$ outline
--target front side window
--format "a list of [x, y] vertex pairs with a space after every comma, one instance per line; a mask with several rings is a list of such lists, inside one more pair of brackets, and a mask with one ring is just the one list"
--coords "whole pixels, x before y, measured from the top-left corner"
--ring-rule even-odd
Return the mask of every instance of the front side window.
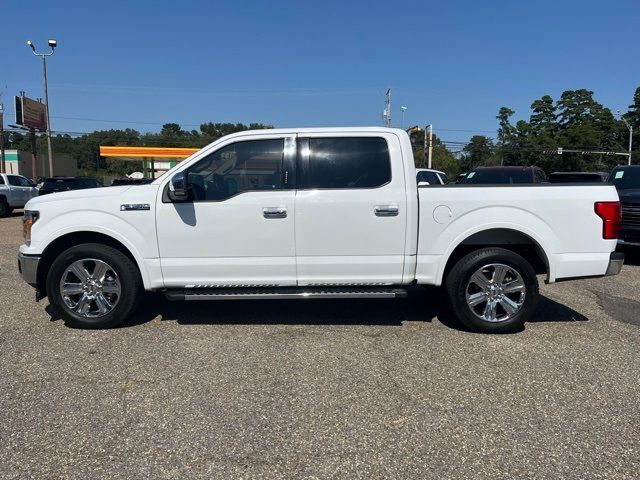
[[309, 147], [308, 188], [341, 189], [372, 188], [381, 186], [391, 181], [391, 166], [388, 145], [384, 138], [370, 137], [353, 138], [339, 137], [337, 138], [309, 138]]
[[20, 186], [28, 187], [32, 187], [33, 185], [31, 181], [24, 177], [17, 177], [19, 178]]
[[186, 175], [190, 199], [194, 201], [222, 201], [243, 192], [254, 191], [270, 191], [282, 188], [282, 172], [284, 144], [284, 139], [270, 139], [238, 142], [226, 146], [212, 153], [187, 170]]

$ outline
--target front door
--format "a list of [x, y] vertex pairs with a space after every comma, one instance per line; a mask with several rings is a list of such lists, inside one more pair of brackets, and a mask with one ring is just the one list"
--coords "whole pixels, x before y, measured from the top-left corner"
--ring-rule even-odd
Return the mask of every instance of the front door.
[[8, 175], [8, 179], [12, 193], [15, 203], [13, 206], [22, 207], [30, 200], [31, 196], [31, 182], [24, 177], [17, 175]]
[[232, 138], [184, 169], [189, 193], [189, 202], [171, 203], [165, 194], [170, 178], [162, 185], [157, 206], [157, 231], [162, 272], [166, 287], [271, 286], [291, 286], [296, 284], [294, 221], [295, 217], [295, 190], [289, 185], [293, 175], [295, 148], [294, 136], [266, 134]]
[[398, 284], [402, 282], [405, 249], [405, 233], [407, 220], [405, 183], [399, 141], [395, 134], [339, 133], [332, 137], [307, 135], [299, 140], [299, 188], [296, 198], [296, 240], [298, 285], [321, 285]]

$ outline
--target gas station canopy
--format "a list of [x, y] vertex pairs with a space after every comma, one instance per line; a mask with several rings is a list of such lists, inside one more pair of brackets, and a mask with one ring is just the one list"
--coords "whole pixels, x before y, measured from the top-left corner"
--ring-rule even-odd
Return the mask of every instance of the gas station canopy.
[[196, 148], [159, 147], [119, 146], [100, 146], [100, 156], [105, 157], [134, 158], [186, 158], [200, 149]]

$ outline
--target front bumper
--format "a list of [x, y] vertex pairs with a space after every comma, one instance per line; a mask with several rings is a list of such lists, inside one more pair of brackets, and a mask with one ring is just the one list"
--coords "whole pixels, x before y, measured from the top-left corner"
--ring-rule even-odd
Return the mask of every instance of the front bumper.
[[605, 276], [610, 276], [619, 274], [622, 269], [624, 261], [624, 253], [620, 252], [612, 252], [610, 256], [608, 267], [606, 271]]
[[18, 256], [18, 268], [21, 275], [24, 281], [30, 285], [35, 287], [37, 284], [37, 273], [38, 267], [40, 260], [40, 256], [32, 256], [21, 253]]

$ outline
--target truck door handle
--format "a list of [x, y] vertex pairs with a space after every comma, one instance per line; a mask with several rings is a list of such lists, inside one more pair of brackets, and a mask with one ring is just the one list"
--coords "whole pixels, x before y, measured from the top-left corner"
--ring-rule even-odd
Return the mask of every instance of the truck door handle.
[[378, 205], [374, 207], [374, 212], [376, 216], [383, 217], [398, 216], [399, 212], [398, 206], [392, 205]]
[[264, 207], [263, 210], [263, 217], [271, 219], [272, 218], [287, 218], [287, 209], [284, 207]]

